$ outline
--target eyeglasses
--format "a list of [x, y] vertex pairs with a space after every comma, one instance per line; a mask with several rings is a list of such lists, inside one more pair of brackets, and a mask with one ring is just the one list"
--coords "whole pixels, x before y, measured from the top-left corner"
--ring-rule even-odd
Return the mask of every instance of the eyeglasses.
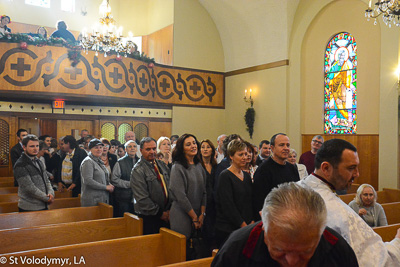
[[312, 140], [313, 142], [321, 145], [324, 143], [317, 140]]

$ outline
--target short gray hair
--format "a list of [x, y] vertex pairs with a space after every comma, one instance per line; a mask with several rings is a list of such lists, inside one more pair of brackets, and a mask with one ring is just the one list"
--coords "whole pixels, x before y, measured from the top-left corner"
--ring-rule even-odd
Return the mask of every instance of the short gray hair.
[[323, 143], [324, 141], [324, 140], [323, 136], [319, 135], [315, 135], [312, 139], [313, 140], [317, 139], [322, 140]]
[[217, 142], [219, 142], [221, 138], [225, 136], [225, 137], [228, 135], [225, 134], [223, 134], [219, 136], [218, 135]]
[[272, 190], [266, 197], [262, 211], [262, 219], [265, 232], [267, 232], [268, 226], [271, 222], [289, 234], [295, 235], [303, 231], [307, 231], [311, 228], [316, 228], [322, 233], [326, 225], [327, 219], [327, 210], [324, 201], [320, 195], [311, 188], [307, 186], [301, 186], [293, 182], [282, 184]]
[[368, 184], [362, 184], [362, 186], [361, 184], [357, 190], [356, 194], [355, 201], [358, 206], [362, 206], [363, 204], [361, 197], [363, 191], [366, 187], [370, 187], [372, 190], [374, 195], [374, 199], [373, 204], [374, 206], [377, 200], [377, 195], [376, 191], [373, 186], [372, 186]]
[[140, 148], [144, 148], [143, 147], [145, 143], [150, 143], [148, 142], [154, 141], [157, 145], [157, 142], [154, 138], [150, 137], [143, 137], [141, 141], [140, 142]]
[[129, 140], [124, 144], [125, 150], [130, 143], [135, 143], [137, 145], [136, 141], [133, 140]]

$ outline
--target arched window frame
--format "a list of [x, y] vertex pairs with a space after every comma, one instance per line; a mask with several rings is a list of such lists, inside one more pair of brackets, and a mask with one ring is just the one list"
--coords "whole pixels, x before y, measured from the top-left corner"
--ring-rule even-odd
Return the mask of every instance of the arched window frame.
[[324, 74], [325, 78], [324, 89], [324, 134], [356, 134], [357, 128], [357, 84], [357, 46], [354, 38], [349, 32], [341, 32], [332, 37], [328, 43], [325, 50], [325, 55]]

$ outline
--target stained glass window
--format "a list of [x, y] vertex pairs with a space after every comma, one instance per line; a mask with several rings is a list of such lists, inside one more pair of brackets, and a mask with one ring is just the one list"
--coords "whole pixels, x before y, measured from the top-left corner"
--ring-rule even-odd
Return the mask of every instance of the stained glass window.
[[357, 99], [356, 89], [357, 75], [356, 71], [357, 63], [357, 49], [356, 42], [353, 36], [345, 31], [334, 36], [329, 42], [326, 48], [324, 70], [325, 74], [324, 101], [324, 130], [325, 134], [355, 134], [357, 127], [356, 115]]
[[33, 5], [47, 8], [50, 8], [50, 0], [25, 0], [25, 4]]

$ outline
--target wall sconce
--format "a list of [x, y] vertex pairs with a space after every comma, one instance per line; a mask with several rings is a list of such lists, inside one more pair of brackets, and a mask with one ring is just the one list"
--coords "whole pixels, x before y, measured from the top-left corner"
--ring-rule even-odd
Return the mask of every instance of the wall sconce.
[[244, 101], [247, 103], [250, 103], [251, 107], [247, 108], [244, 117], [247, 128], [246, 129], [249, 133], [250, 139], [252, 139], [253, 134], [254, 130], [255, 114], [255, 110], [253, 107], [254, 101], [251, 95], [252, 93], [252, 89], [249, 89], [249, 97], [247, 97], [247, 88], [245, 91]]
[[399, 65], [396, 71], [397, 79], [398, 79], [397, 82], [398, 87], [400, 87], [400, 67]]
[[250, 103], [251, 107], [253, 107], [254, 101], [252, 98], [252, 89], [249, 89], [249, 96], [247, 99], [247, 88], [245, 91], [244, 100], [246, 103]]

